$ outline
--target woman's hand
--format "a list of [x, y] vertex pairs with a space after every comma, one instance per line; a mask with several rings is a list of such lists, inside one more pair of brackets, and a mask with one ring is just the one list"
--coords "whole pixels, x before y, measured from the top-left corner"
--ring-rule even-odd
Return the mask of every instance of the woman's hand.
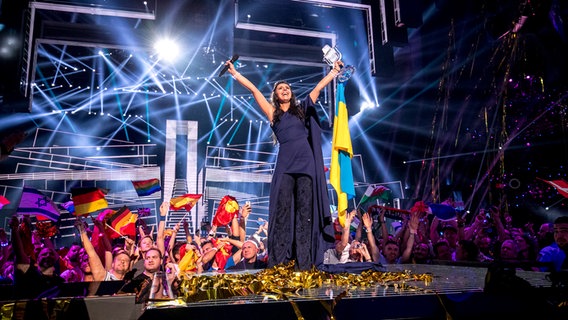
[[225, 64], [225, 66], [228, 66], [227, 72], [228, 72], [234, 77], [236, 77], [237, 72], [235, 68], [233, 62], [232, 64], [231, 60], [227, 60]]
[[339, 60], [334, 63], [334, 65], [333, 70], [337, 71], [339, 73], [344, 66], [344, 63], [340, 60]]

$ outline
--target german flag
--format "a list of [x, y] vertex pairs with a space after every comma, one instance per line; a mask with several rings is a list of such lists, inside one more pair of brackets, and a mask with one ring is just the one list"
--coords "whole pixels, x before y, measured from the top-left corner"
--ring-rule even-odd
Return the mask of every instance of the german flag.
[[108, 204], [105, 198], [105, 192], [98, 188], [94, 187], [88, 187], [86, 188], [74, 188], [71, 190], [72, 198], [74, 204], [75, 210], [75, 215], [81, 216], [102, 209], [107, 208]]
[[108, 220], [108, 224], [113, 228], [115, 232], [111, 233], [111, 238], [114, 239], [118, 238], [122, 236], [127, 236], [134, 240], [136, 233], [136, 222], [138, 218], [138, 215], [133, 213], [125, 206], [115, 212]]

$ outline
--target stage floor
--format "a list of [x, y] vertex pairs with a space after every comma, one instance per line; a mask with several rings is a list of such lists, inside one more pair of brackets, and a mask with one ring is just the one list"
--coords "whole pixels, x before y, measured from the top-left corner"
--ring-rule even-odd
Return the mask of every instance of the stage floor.
[[[161, 302], [148, 305], [134, 304], [134, 295], [120, 295], [82, 296], [76, 292], [86, 292], [83, 287], [74, 287], [58, 298], [23, 301], [2, 301], [3, 319], [100, 319], [104, 320], [169, 319], [205, 319], [228, 318], [232, 320], [279, 319], [378, 319], [506, 319], [514, 318], [531, 319], [568, 319], [568, 280], [562, 285], [549, 281], [549, 273], [518, 270], [497, 265], [477, 266], [433, 265], [418, 265], [406, 264], [382, 266], [373, 279], [400, 279], [377, 285], [370, 281], [358, 282], [362, 279], [369, 280], [370, 276], [341, 275], [343, 282], [331, 281], [313, 289], [281, 290], [278, 294], [279, 287], [272, 286], [270, 292], [262, 291], [258, 294], [241, 295], [237, 294], [211, 290], [199, 290], [199, 299], [178, 300], [174, 302]], [[235, 288], [244, 283], [252, 288], [254, 281], [274, 282], [278, 275], [271, 278], [263, 278], [256, 274], [243, 277], [249, 280], [239, 282], [231, 278], [222, 285]], [[409, 273], [427, 280], [401, 282], [402, 277], [389, 277], [396, 274]], [[211, 279], [216, 274], [206, 274], [193, 279], [199, 281]], [[221, 283], [216, 280], [208, 282], [209, 288]], [[365, 285], [355, 286], [357, 282]], [[330, 274], [324, 274], [326, 280]], [[212, 292], [219, 293], [215, 297]]]
[[379, 285], [364, 287], [325, 285], [316, 289], [301, 290], [280, 300], [261, 295], [236, 296], [226, 299], [218, 299], [188, 303], [178, 306], [167, 306], [163, 307], [151, 306], [144, 311], [139, 319], [154, 319], [161, 317], [172, 319], [208, 319], [215, 314], [227, 316], [233, 319], [315, 319], [329, 319], [331, 314], [336, 319], [354, 319], [371, 315], [374, 319], [498, 319], [531, 315], [538, 309], [541, 319], [552, 319], [566, 317], [566, 313], [561, 313], [552, 305], [562, 299], [557, 291], [552, 289], [546, 273], [510, 269], [507, 277], [498, 277], [495, 273], [491, 276], [496, 285], [491, 286], [491, 291], [487, 290], [486, 282], [488, 268], [444, 265], [383, 265], [384, 272], [402, 272], [409, 271], [415, 274], [432, 274], [432, 280], [429, 284], [424, 281], [408, 281], [403, 284]]

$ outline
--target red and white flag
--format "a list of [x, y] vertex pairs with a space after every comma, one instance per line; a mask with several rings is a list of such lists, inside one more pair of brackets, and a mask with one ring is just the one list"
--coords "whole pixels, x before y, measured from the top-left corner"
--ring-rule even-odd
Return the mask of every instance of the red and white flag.
[[565, 181], [561, 179], [559, 180], [546, 180], [538, 178], [541, 180], [549, 184], [555, 188], [563, 197], [568, 198], [568, 182]]

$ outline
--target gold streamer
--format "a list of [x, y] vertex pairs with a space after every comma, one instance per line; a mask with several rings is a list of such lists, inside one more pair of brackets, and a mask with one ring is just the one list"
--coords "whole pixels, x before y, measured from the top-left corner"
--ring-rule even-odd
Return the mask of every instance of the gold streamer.
[[2, 304], [1, 311], [2, 320], [11, 320], [13, 316], [14, 306], [16, 304], [12, 303], [8, 303], [3, 305]]
[[303, 318], [293, 298], [305, 298], [299, 294], [302, 290], [313, 289], [333, 285], [348, 288], [333, 300], [331, 306], [327, 303], [323, 306], [329, 313], [330, 319], [334, 319], [333, 310], [338, 301], [348, 295], [348, 289], [353, 288], [383, 286], [393, 286], [398, 291], [408, 290], [417, 291], [422, 289], [409, 286], [406, 282], [421, 281], [428, 285], [432, 282], [432, 274], [414, 274], [410, 271], [396, 272], [365, 271], [360, 274], [343, 273], [339, 274], [332, 274], [312, 268], [308, 271], [300, 271], [294, 270], [294, 262], [278, 265], [272, 268], [262, 270], [255, 274], [244, 273], [234, 274], [229, 273], [210, 276], [203, 275], [199, 276], [193, 275], [184, 276], [180, 285], [179, 298], [186, 303], [229, 298], [241, 296], [254, 295], [264, 296], [264, 299], [284, 300], [290, 302], [299, 320]]

